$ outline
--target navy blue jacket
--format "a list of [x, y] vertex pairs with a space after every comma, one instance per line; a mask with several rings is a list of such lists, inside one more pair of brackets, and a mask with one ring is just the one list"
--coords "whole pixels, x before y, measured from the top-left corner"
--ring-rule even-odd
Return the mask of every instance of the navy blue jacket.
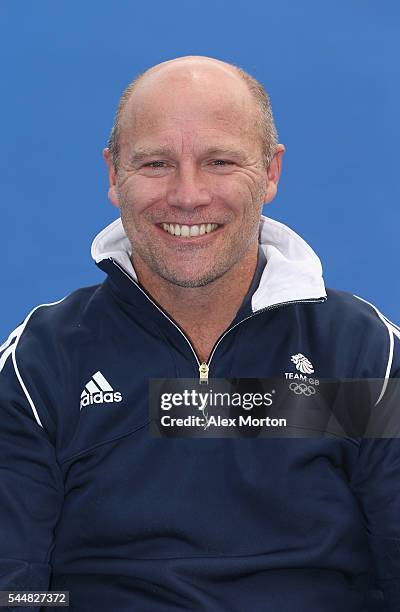
[[[0, 348], [0, 535], [0, 590], [70, 590], [70, 609], [79, 612], [96, 610], [141, 612], [191, 610], [218, 612], [275, 612], [279, 610], [303, 612], [400, 611], [400, 444], [398, 439], [318, 438], [292, 439], [157, 439], [149, 435], [148, 380], [152, 378], [198, 378], [200, 364], [191, 344], [177, 324], [138, 285], [130, 260], [130, 246], [119, 219], [100, 233], [91, 247], [94, 260], [108, 274], [103, 284], [79, 289], [59, 302], [36, 307]], [[252, 378], [282, 377], [285, 372], [297, 372], [291, 355], [306, 355], [319, 378], [382, 378], [376, 405], [384, 398], [388, 377], [400, 377], [399, 330], [372, 305], [343, 291], [325, 290], [320, 262], [309, 246], [287, 226], [262, 217], [259, 241], [267, 260], [259, 285], [246, 308], [217, 342], [207, 364], [209, 377]]]

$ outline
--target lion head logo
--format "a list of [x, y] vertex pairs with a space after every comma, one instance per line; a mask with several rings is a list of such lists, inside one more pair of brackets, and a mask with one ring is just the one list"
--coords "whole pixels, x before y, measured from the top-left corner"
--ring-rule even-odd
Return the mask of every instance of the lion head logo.
[[296, 354], [291, 357], [291, 361], [295, 364], [296, 368], [296, 369], [305, 374], [310, 374], [314, 373], [314, 369], [311, 363], [303, 354], [299, 353], [300, 354]]

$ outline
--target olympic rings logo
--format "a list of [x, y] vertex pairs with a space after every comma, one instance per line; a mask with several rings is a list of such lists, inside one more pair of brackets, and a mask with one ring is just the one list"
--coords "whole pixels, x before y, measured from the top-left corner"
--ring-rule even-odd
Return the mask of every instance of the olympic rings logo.
[[308, 397], [316, 393], [316, 392], [315, 388], [304, 383], [299, 383], [293, 382], [289, 385], [289, 389], [293, 391], [294, 393], [299, 395], [302, 394]]

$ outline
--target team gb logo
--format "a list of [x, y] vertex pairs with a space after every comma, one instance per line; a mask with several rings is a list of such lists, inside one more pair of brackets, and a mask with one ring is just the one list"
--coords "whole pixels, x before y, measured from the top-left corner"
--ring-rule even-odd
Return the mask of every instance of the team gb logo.
[[314, 373], [314, 369], [311, 363], [303, 354], [299, 353], [300, 354], [296, 354], [291, 357], [291, 361], [295, 364], [296, 368], [296, 369], [305, 374], [310, 374]]

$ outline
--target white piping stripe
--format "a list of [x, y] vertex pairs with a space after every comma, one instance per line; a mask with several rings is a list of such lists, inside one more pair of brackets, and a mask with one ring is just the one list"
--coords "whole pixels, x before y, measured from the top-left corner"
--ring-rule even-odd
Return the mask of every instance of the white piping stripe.
[[6, 348], [12, 341], [13, 339], [17, 337], [23, 325], [24, 324], [20, 324], [18, 327], [13, 330], [7, 339], [0, 347], [0, 352]]
[[389, 338], [389, 352], [387, 365], [385, 374], [384, 381], [381, 392], [375, 404], [375, 406], [380, 402], [386, 390], [387, 386], [393, 359], [394, 345], [394, 340], [392, 327], [391, 327], [382, 313], [372, 304], [360, 297], [356, 295], [353, 296], [366, 303], [372, 307], [376, 312], [378, 316], [383, 322], [388, 330]]
[[99, 387], [92, 381], [94, 380], [90, 380], [85, 386], [88, 391], [90, 394], [99, 393], [100, 391]]
[[15, 333], [18, 329], [17, 340], [12, 346], [13, 349], [11, 353], [15, 372], [18, 380], [32, 410], [36, 420], [39, 425], [43, 428], [43, 426], [41, 422], [33, 401], [24, 383], [19, 371], [17, 364], [16, 355], [16, 351], [18, 343], [25, 328], [31, 317], [38, 308], [45, 307], [55, 305], [61, 303], [67, 296], [55, 302], [51, 303], [41, 304], [35, 307], [27, 316], [22, 324], [17, 328], [16, 327]]
[[400, 331], [400, 327], [394, 323], [385, 316], [386, 321], [395, 328]]
[[392, 326], [392, 330], [394, 334], [394, 335], [400, 339], [400, 332], [397, 328], [393, 328]]
[[387, 387], [390, 375], [390, 371], [392, 363], [393, 357], [394, 341], [392, 329], [388, 328], [389, 332], [389, 336], [390, 342], [388, 362], [386, 371], [384, 381], [381, 392], [376, 402], [375, 401], [375, 406], [380, 402], [383, 397]]
[[400, 339], [400, 329], [396, 326], [386, 319], [386, 320], [391, 327], [394, 334], [394, 335]]
[[21, 386], [30, 405], [36, 420], [39, 425], [43, 428], [43, 426], [41, 422], [38, 414], [32, 399], [23, 381], [18, 368], [16, 361], [15, 355], [15, 351], [13, 351], [12, 356], [15, 372]]
[[3, 354], [0, 359], [0, 372], [1, 372], [4, 366], [7, 359], [10, 355], [14, 349], [14, 345], [12, 345], [7, 348]]
[[106, 379], [105, 378], [101, 373], [102, 372], [98, 371], [92, 377], [104, 392], [114, 391], [113, 390], [113, 389]]

